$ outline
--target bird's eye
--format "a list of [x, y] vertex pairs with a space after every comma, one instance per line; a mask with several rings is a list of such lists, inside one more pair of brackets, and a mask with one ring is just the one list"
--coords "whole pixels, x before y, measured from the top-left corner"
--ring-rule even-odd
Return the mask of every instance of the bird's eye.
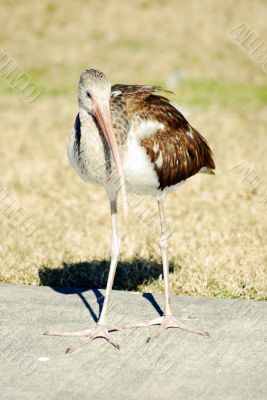
[[91, 98], [91, 95], [89, 91], [87, 91], [86, 94], [88, 98]]

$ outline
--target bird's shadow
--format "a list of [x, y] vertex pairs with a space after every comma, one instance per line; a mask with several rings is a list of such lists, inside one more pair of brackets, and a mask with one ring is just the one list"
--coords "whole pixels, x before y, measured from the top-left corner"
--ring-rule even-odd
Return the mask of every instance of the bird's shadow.
[[[103, 306], [104, 296], [99, 289], [105, 289], [109, 270], [109, 260], [104, 260], [100, 261], [94, 260], [93, 261], [73, 263], [63, 263], [61, 267], [43, 266], [39, 271], [39, 277], [42, 285], [49, 286], [54, 290], [64, 295], [76, 294], [81, 300], [90, 313], [91, 317], [97, 322]], [[158, 279], [162, 273], [162, 266], [158, 263], [135, 258], [132, 262], [119, 262], [114, 281], [113, 289], [119, 290], [134, 291], [138, 290], [139, 286], [145, 283]], [[97, 316], [93, 308], [87, 300], [83, 293], [91, 289], [96, 298], [99, 308]], [[151, 293], [143, 293], [143, 297], [148, 300], [161, 317], [163, 311]], [[170, 264], [170, 273], [173, 273], [173, 266]]]

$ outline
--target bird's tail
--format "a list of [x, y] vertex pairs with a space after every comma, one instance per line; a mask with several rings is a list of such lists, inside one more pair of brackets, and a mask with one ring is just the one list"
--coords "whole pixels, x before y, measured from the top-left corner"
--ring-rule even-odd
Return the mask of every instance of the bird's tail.
[[200, 173], [215, 175], [215, 174], [214, 170], [210, 168], [205, 166], [206, 167], [202, 167], [199, 172]]

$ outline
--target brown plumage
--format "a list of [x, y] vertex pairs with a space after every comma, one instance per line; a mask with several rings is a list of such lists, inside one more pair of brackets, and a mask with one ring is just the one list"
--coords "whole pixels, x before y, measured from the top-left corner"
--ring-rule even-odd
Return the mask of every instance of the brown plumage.
[[206, 172], [211, 173], [215, 166], [212, 156], [212, 152], [204, 138], [191, 126], [185, 118], [175, 107], [171, 105], [168, 99], [161, 94], [162, 90], [158, 87], [151, 86], [127, 85], [112, 85], [111, 106], [111, 111], [114, 129], [119, 143], [126, 142], [126, 137], [132, 123], [137, 119], [144, 121], [148, 120], [157, 121], [165, 127], [150, 135], [141, 139], [140, 143], [145, 149], [152, 162], [159, 179], [159, 188], [163, 190], [165, 187], [172, 186], [190, 177], [198, 172], [203, 168]]

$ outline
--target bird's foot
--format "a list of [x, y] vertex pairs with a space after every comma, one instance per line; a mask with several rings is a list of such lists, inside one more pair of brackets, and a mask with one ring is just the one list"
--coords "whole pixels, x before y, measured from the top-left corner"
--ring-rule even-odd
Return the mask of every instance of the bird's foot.
[[178, 320], [172, 315], [165, 315], [160, 318], [161, 320], [159, 329], [152, 335], [147, 339], [147, 342], [150, 342], [168, 329], [171, 328], [176, 328], [192, 333], [204, 336], [209, 336], [208, 332], [207, 332], [200, 330], [195, 329], [188, 327]]
[[173, 315], [164, 315], [162, 316], [143, 323], [132, 324], [126, 325], [125, 324], [124, 329], [138, 328], [151, 326], [156, 325], [160, 325], [160, 326], [157, 332], [156, 332], [147, 339], [147, 342], [149, 342], [157, 337], [168, 329], [171, 328], [177, 328], [185, 331], [204, 336], [208, 336], [210, 335], [206, 332], [201, 330], [198, 330], [188, 327], [181, 322], [176, 319]]
[[97, 338], [103, 338], [105, 339], [116, 348], [118, 349], [120, 348], [119, 344], [112, 340], [110, 336], [109, 332], [118, 331], [122, 329], [114, 326], [108, 326], [100, 324], [97, 324], [95, 327], [80, 331], [68, 332], [44, 332], [44, 335], [53, 336], [59, 336], [86, 337], [85, 341], [70, 346], [66, 349], [65, 353], [70, 353], [88, 344], [92, 341]]

